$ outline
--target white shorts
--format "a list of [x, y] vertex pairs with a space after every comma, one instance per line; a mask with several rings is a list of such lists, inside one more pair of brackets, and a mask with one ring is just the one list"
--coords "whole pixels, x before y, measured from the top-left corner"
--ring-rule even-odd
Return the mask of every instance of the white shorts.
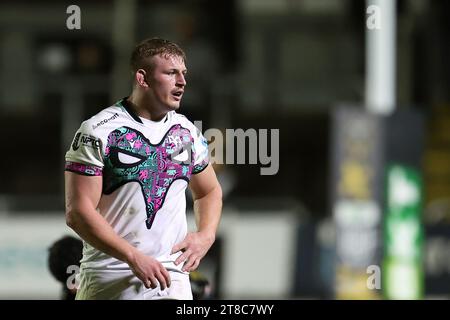
[[79, 275], [79, 288], [77, 291], [76, 300], [157, 300], [164, 299], [191, 300], [193, 299], [190, 282], [188, 274], [168, 270], [171, 280], [171, 286], [162, 291], [159, 285], [154, 289], [147, 289], [143, 284], [131, 271], [117, 270], [99, 271], [95, 270], [84, 270]]

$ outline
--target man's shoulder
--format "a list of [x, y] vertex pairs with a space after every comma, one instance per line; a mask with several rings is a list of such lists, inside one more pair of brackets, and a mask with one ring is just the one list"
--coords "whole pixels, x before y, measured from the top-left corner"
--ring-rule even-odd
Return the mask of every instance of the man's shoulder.
[[117, 122], [123, 116], [123, 112], [120, 107], [116, 105], [112, 105], [112, 106], [105, 108], [82, 123], [82, 126], [91, 130], [95, 130], [102, 127], [109, 123]]
[[173, 122], [181, 124], [183, 127], [187, 127], [191, 128], [196, 126], [195, 125], [189, 118], [188, 119], [185, 115], [172, 111], [172, 115]]
[[173, 123], [176, 123], [189, 130], [194, 138], [202, 136], [201, 135], [201, 122], [197, 124], [197, 121], [193, 122], [187, 117], [184, 115], [173, 111]]

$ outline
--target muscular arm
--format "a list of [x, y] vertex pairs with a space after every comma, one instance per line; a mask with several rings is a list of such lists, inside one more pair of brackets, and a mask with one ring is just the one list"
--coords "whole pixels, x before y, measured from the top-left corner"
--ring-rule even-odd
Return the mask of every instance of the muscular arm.
[[151, 257], [145, 256], [125, 240], [118, 236], [109, 223], [96, 210], [101, 196], [102, 186], [102, 176], [85, 176], [70, 172], [65, 172], [66, 215], [66, 219], [67, 225], [73, 229], [82, 238], [91, 245], [97, 249], [111, 256], [128, 263], [135, 274], [143, 282], [146, 287], [156, 287], [156, 278], [164, 289], [166, 285], [170, 285], [170, 278], [165, 268], [157, 261]]
[[211, 165], [207, 165], [209, 166], [202, 172], [194, 176], [190, 184], [191, 189], [194, 201], [194, 210], [198, 232], [203, 234], [214, 242], [220, 219], [222, 207], [222, 190]]
[[99, 250], [107, 254], [125, 262], [131, 259], [135, 249], [126, 241], [118, 236], [110, 225], [96, 210], [100, 199], [102, 187], [102, 176], [85, 176], [66, 171], [65, 176], [66, 204], [66, 223], [87, 242]]
[[208, 165], [206, 169], [200, 173], [192, 176], [190, 182], [190, 188], [192, 192], [194, 201], [194, 210], [197, 228], [197, 232], [188, 234], [184, 240], [173, 248], [173, 253], [182, 250], [185, 252], [174, 262], [177, 264], [184, 262], [183, 271], [192, 271], [197, 268], [201, 260], [206, 254], [214, 242], [221, 215], [222, 205], [222, 191], [212, 166]]

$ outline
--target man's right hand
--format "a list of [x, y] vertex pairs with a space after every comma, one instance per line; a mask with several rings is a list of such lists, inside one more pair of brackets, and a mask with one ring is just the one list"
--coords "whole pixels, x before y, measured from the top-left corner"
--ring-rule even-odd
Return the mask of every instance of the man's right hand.
[[131, 259], [130, 257], [127, 262], [133, 272], [143, 283], [146, 288], [151, 288], [153, 289], [157, 287], [159, 282], [161, 289], [163, 290], [171, 285], [171, 281], [170, 276], [168, 272], [164, 266], [157, 260], [150, 256], [147, 256], [137, 250], [133, 252]]
[[159, 261], [149, 256], [145, 255], [132, 246], [124, 239], [118, 236], [109, 223], [96, 210], [102, 194], [102, 176], [86, 176], [66, 171], [65, 176], [66, 206], [66, 218], [67, 224], [87, 242], [97, 249], [119, 260], [127, 262], [134, 274], [142, 281], [146, 288], [156, 288], [159, 283], [162, 290], [170, 286], [170, 277], [168, 272]]

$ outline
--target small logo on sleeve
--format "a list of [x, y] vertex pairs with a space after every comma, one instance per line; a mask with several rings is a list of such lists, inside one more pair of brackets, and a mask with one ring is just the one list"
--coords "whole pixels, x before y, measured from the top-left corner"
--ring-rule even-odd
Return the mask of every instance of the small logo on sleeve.
[[74, 139], [72, 144], [72, 148], [74, 151], [78, 150], [79, 146], [79, 140], [81, 133], [79, 133], [81, 132], [77, 133]]
[[78, 133], [77, 133], [72, 144], [72, 147], [74, 151], [78, 150], [80, 146], [81, 145], [82, 145], [96, 149], [100, 149], [100, 140], [92, 136], [86, 134]]

